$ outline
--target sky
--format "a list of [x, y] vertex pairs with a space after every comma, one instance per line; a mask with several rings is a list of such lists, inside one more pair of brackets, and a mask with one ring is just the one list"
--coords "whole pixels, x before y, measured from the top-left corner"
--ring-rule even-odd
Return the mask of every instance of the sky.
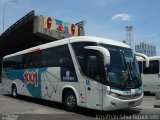
[[[3, 31], [3, 15], [4, 17], [4, 29], [6, 29], [26, 14], [32, 10], [35, 10], [36, 15], [50, 16], [50, 17], [61, 20], [65, 22], [72, 23], [76, 23], [83, 20], [85, 21], [85, 31], [86, 35], [91, 36], [95, 36], [108, 38], [116, 40], [121, 41], [126, 39], [126, 26], [133, 26], [132, 38], [133, 36], [132, 46], [141, 42], [149, 43], [156, 46], [157, 50], [157, 55], [160, 55], [160, 13], [159, 15], [160, 9], [160, 0], [0, 0], [0, 33], [4, 32]], [[4, 7], [5, 5], [5, 15], [3, 14]]]

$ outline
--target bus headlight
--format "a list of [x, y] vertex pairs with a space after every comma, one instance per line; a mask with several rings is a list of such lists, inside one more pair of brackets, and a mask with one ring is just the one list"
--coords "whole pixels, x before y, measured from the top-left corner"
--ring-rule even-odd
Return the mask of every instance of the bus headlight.
[[116, 97], [120, 96], [116, 93], [111, 92], [108, 94], [114, 97]]

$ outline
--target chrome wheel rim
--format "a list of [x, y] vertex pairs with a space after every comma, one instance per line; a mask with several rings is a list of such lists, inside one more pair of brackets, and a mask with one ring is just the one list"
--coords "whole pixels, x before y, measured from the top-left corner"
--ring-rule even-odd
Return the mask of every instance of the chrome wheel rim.
[[16, 94], [16, 88], [13, 88], [13, 95], [15, 98]]
[[73, 106], [71, 107], [75, 106], [75, 101], [76, 101], [74, 96], [72, 95], [71, 95], [67, 97], [67, 101], [66, 101], [68, 106]]

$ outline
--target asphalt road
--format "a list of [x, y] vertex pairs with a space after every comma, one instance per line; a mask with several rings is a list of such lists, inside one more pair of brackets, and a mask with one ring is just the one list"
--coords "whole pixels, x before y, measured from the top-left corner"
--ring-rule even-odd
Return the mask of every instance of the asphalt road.
[[107, 112], [98, 111], [89, 109], [81, 108], [78, 109], [78, 112], [75, 113], [66, 111], [62, 105], [63, 104], [43, 100], [35, 99], [28, 97], [21, 96], [17, 98], [13, 98], [9, 95], [3, 95], [1, 85], [0, 86], [0, 119], [5, 120], [36, 120], [34, 119], [41, 120], [54, 120], [52, 119], [59, 120], [86, 120], [106, 119], [130, 119], [136, 120], [141, 119], [152, 119], [157, 120], [156, 119], [160, 120], [160, 108], [153, 108], [154, 95], [146, 95], [143, 102], [141, 106], [129, 109]]

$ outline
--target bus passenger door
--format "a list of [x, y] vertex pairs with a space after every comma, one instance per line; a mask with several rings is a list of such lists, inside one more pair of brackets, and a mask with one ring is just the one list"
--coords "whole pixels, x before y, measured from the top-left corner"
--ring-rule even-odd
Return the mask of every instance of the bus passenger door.
[[95, 52], [91, 51], [93, 52], [88, 53], [86, 60], [86, 77], [87, 75], [86, 80], [86, 107], [99, 110], [102, 110], [103, 103], [102, 94], [103, 96], [102, 91], [102, 75], [100, 62], [100, 58], [98, 54], [98, 52], [94, 51]]

